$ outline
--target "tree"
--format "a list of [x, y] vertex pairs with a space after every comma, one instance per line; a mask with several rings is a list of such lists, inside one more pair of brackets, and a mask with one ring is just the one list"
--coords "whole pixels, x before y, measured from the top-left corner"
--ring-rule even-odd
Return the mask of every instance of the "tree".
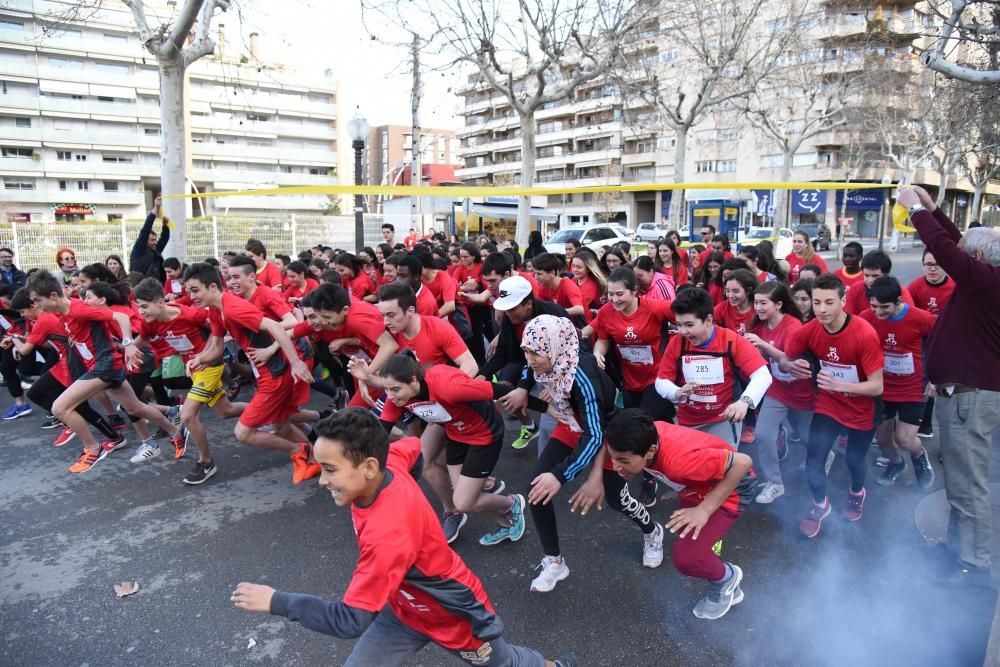
[[[520, 121], [521, 153], [520, 186], [531, 187], [535, 179], [536, 141], [535, 113], [546, 104], [568, 101], [577, 88], [606, 76], [620, 54], [624, 41], [647, 16], [653, 4], [645, 0], [533, 0], [455, 0], [445, 3], [428, 0], [363, 0], [362, 7], [378, 12], [408, 32], [426, 34], [446, 58], [450, 66], [466, 66], [472, 70], [472, 85], [482, 85], [506, 100]], [[516, 241], [526, 247], [531, 218], [530, 199], [522, 196], [519, 200]]]
[[[215, 53], [215, 44], [210, 35], [210, 25], [216, 10], [225, 11], [229, 6], [229, 0], [185, 0], [172, 22], [163, 22], [153, 28], [150, 23], [142, 0], [121, 0], [131, 10], [143, 47], [156, 58], [159, 72], [161, 125], [161, 192], [166, 195], [186, 194], [186, 154], [184, 80], [186, 68], [202, 57]], [[164, 199], [164, 211], [175, 224], [165, 254], [184, 259], [186, 252], [186, 220], [189, 201], [181, 199]]]
[[1000, 93], [994, 88], [981, 85], [974, 95], [966, 98], [965, 103], [974, 109], [974, 116], [969, 128], [970, 141], [963, 157], [962, 166], [974, 188], [973, 200], [970, 209], [971, 220], [980, 221], [982, 217], [983, 197], [987, 187], [991, 182], [1000, 179]]
[[[666, 36], [661, 45], [649, 50], [638, 50], [628, 56], [619, 78], [625, 96], [652, 109], [659, 124], [673, 132], [675, 137], [674, 182], [684, 182], [688, 136], [691, 129], [705, 120], [710, 112], [719, 108], [737, 111], [740, 107], [739, 102], [752, 92], [766, 73], [772, 69], [792, 31], [786, 26], [797, 24], [802, 12], [792, 4], [782, 8], [782, 16], [770, 22], [768, 31], [762, 30], [767, 0], [719, 0], [715, 2], [665, 3], [659, 17], [660, 34]], [[675, 190], [670, 201], [669, 218], [671, 227], [679, 229], [684, 201], [684, 190]]]
[[[950, 12], [946, 15], [941, 15], [944, 21], [943, 29], [937, 37], [933, 48], [921, 53], [921, 62], [930, 69], [949, 77], [976, 84], [1000, 84], [1000, 4], [995, 0], [950, 0]], [[948, 56], [957, 52], [962, 58], [962, 62], [956, 62]]]

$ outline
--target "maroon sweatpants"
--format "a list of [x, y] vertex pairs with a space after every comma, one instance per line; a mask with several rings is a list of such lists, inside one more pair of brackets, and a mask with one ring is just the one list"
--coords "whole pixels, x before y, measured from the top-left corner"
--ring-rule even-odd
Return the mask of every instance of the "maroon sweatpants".
[[[697, 540], [693, 539], [693, 532], [688, 533], [687, 537], [677, 539], [672, 549], [671, 556], [672, 563], [679, 572], [687, 576], [705, 579], [712, 582], [721, 580], [725, 575], [725, 564], [712, 550], [713, 545], [724, 536], [739, 517], [741, 513], [721, 507], [713, 513], [701, 531]], [[693, 507], [693, 503], [681, 500], [680, 508]]]

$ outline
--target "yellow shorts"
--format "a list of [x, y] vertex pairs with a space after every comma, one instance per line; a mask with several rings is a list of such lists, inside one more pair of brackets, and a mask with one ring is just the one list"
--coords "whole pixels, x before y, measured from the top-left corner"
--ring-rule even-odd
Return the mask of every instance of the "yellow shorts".
[[224, 365], [210, 366], [198, 371], [193, 372], [191, 376], [192, 387], [186, 396], [193, 400], [205, 404], [210, 407], [214, 407], [225, 394], [222, 384]]

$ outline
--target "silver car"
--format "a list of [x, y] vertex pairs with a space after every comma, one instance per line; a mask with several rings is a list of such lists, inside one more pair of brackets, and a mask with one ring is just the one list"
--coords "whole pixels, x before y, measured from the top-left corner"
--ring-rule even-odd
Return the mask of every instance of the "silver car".
[[640, 223], [635, 230], [635, 241], [656, 242], [664, 238], [669, 228], [666, 224], [660, 223], [649, 222], [645, 223]]

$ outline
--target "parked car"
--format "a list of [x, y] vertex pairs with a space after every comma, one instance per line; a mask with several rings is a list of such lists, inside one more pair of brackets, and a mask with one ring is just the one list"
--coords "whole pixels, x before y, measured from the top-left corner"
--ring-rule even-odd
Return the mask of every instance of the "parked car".
[[740, 245], [756, 245], [762, 241], [767, 240], [773, 244], [775, 257], [782, 259], [792, 252], [792, 241], [793, 231], [787, 228], [751, 227], [746, 233], [740, 235]]
[[631, 243], [632, 240], [620, 225], [602, 223], [593, 225], [582, 225], [563, 228], [554, 234], [543, 244], [547, 252], [561, 254], [565, 252], [565, 243], [571, 239], [576, 239], [584, 246], [588, 247], [596, 252], [604, 248], [622, 241]]
[[635, 241], [658, 242], [664, 238], [669, 228], [665, 223], [646, 222], [638, 225], [635, 231]]
[[803, 223], [795, 227], [793, 231], [797, 231], [801, 230], [808, 234], [815, 250], [829, 250], [831, 243], [831, 233], [829, 228], [823, 223]]

